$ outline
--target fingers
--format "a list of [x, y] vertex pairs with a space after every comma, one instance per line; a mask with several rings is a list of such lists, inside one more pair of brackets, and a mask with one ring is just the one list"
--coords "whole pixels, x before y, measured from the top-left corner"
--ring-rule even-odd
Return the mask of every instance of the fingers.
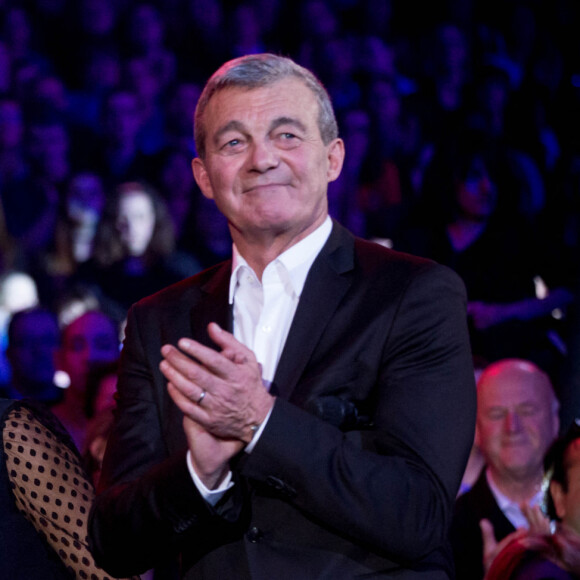
[[530, 525], [530, 531], [535, 533], [546, 534], [550, 534], [550, 524], [549, 520], [541, 510], [539, 506], [530, 506], [524, 503], [520, 506], [524, 514]]
[[493, 526], [490, 521], [486, 519], [481, 519], [479, 524], [482, 535], [483, 545], [483, 565], [486, 572], [490, 567], [494, 559], [508, 544], [517, 539], [526, 535], [528, 531], [524, 528], [519, 528], [504, 538], [498, 543], [495, 537]]
[[497, 545], [497, 543], [494, 532], [493, 527], [490, 521], [486, 519], [482, 519], [479, 523], [482, 535], [484, 551], [484, 554], [493, 551]]
[[159, 368], [167, 380], [185, 396], [192, 401], [197, 401], [204, 390], [208, 390], [212, 381], [212, 375], [205, 370], [198, 364], [181, 353], [176, 348], [166, 344], [162, 349], [162, 353], [165, 358], [160, 363]]
[[208, 411], [198, 404], [191, 398], [186, 395], [170, 381], [167, 385], [168, 392], [174, 402], [181, 411], [188, 417], [194, 421], [202, 423], [208, 419]]
[[221, 328], [218, 324], [213, 322], [208, 325], [208, 333], [210, 337], [222, 350], [221, 355], [238, 364], [243, 364], [247, 362], [253, 362], [255, 359], [254, 353], [239, 341], [230, 333]]
[[197, 422], [209, 433], [218, 438], [246, 441], [253, 425], [260, 424], [270, 411], [274, 403], [274, 398], [264, 388], [262, 380], [262, 370], [253, 352], [243, 345], [230, 333], [213, 323], [208, 326], [208, 334], [222, 350], [218, 352], [188, 338], [183, 338], [178, 341], [177, 347], [167, 344], [161, 348], [162, 360], [159, 367], [168, 382], [168, 391], [175, 403], [185, 415]]

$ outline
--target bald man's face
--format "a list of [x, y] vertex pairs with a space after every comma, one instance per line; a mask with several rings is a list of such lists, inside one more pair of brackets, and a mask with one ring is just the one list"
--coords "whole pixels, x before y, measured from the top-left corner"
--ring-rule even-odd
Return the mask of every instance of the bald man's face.
[[523, 481], [534, 479], [541, 476], [543, 459], [545, 452], [557, 434], [559, 425], [556, 405], [552, 389], [545, 375], [521, 371], [513, 369], [483, 377], [478, 386], [477, 442], [496, 481], [514, 480]]

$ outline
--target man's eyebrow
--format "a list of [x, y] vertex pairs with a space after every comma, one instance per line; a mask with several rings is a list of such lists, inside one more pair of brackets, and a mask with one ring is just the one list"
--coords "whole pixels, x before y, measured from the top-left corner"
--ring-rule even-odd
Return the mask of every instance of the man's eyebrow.
[[279, 117], [272, 122], [270, 126], [270, 132], [284, 125], [288, 125], [293, 126], [299, 129], [304, 132], [306, 131], [306, 127], [302, 122], [295, 118], [289, 117]]
[[213, 141], [217, 144], [223, 134], [227, 133], [229, 131], [235, 131], [244, 132], [244, 125], [239, 121], [235, 120], [231, 120], [219, 129], [216, 132], [213, 137]]

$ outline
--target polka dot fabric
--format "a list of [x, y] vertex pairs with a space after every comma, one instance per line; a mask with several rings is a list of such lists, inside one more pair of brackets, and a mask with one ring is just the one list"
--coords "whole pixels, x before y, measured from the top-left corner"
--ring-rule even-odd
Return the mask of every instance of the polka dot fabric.
[[79, 454], [67, 433], [52, 414], [22, 405], [14, 408], [5, 416], [3, 426], [3, 446], [9, 478], [18, 508], [61, 558], [73, 578], [87, 580], [105, 580], [111, 577], [96, 565], [88, 549], [87, 534], [88, 515], [94, 495], [94, 489], [84, 471]]

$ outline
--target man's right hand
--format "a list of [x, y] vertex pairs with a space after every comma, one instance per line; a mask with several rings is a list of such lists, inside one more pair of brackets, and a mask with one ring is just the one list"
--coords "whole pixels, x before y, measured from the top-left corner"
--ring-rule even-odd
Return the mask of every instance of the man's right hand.
[[504, 538], [499, 542], [497, 542], [491, 522], [485, 518], [480, 521], [480, 527], [482, 535], [483, 545], [483, 564], [485, 572], [489, 570], [494, 558], [511, 542], [528, 534], [550, 534], [550, 523], [548, 519], [541, 510], [539, 506], [530, 506], [524, 503], [520, 506], [529, 524], [529, 530], [523, 527], [519, 528]]
[[243, 449], [244, 445], [242, 441], [230, 439], [220, 439], [207, 432], [205, 429], [188, 417], [184, 415], [183, 425], [187, 440], [193, 467], [197, 475], [208, 489], [214, 489], [218, 487], [229, 471], [229, 460]]

